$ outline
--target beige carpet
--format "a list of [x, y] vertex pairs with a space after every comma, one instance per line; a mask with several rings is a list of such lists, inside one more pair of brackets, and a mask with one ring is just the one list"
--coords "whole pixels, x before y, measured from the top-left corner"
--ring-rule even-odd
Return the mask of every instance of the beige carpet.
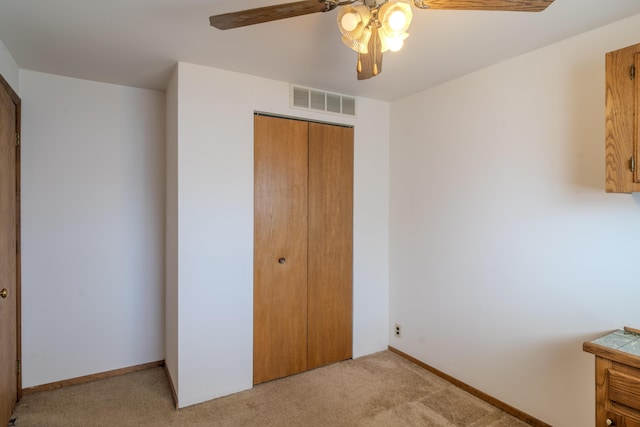
[[455, 387], [419, 367], [388, 351], [332, 365], [301, 374], [259, 385], [250, 390], [176, 411], [163, 368], [158, 368], [56, 390], [26, 395], [18, 404], [14, 415], [17, 427], [160, 426], [241, 426], [367, 427], [416, 426], [522, 427], [527, 425]]

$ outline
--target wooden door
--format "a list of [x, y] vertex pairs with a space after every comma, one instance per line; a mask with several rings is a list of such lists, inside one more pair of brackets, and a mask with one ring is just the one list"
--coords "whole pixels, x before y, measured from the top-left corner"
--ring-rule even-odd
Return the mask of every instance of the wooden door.
[[353, 129], [280, 118], [255, 116], [254, 271], [254, 384], [289, 375], [352, 357], [353, 161]]
[[633, 179], [635, 183], [640, 183], [640, 43], [636, 47], [634, 69], [635, 97], [635, 125], [634, 146], [634, 174]]
[[297, 373], [306, 370], [307, 362], [307, 254], [308, 123], [299, 121], [255, 115], [254, 124], [254, 298], [254, 384]]
[[0, 426], [8, 424], [18, 396], [18, 371], [17, 367], [18, 353], [18, 270], [17, 243], [18, 239], [17, 226], [18, 222], [17, 181], [17, 157], [16, 138], [17, 108], [14, 92], [10, 93], [5, 81], [0, 77]]
[[308, 369], [351, 358], [352, 354], [352, 309], [353, 209], [353, 163], [354, 159], [353, 128], [309, 123], [309, 227], [308, 296]]

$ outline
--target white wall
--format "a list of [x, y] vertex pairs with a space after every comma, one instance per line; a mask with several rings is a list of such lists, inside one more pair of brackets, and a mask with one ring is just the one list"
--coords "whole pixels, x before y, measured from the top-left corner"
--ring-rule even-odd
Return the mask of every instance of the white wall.
[[164, 359], [164, 117], [164, 93], [86, 81], [21, 70], [20, 75], [20, 91], [22, 102], [22, 287], [23, 386], [27, 387]]
[[389, 337], [390, 344], [457, 378], [556, 427], [594, 426], [594, 356], [582, 352], [582, 343], [623, 325], [639, 326], [640, 195], [604, 194], [604, 53], [640, 42], [640, 15], [508, 61], [391, 104], [390, 322], [402, 324], [403, 338]]
[[6, 47], [0, 39], [0, 74], [9, 84], [16, 93], [19, 91], [19, 68], [11, 54]]
[[252, 387], [253, 202], [253, 112], [258, 111], [355, 125], [354, 266], [354, 357], [385, 349], [387, 345], [388, 321], [388, 170], [389, 103], [359, 99], [357, 120], [289, 109], [289, 87], [287, 83], [183, 63], [179, 63], [177, 86], [178, 144], [177, 152], [178, 222], [178, 301], [166, 301], [178, 311], [179, 370], [178, 393], [180, 407], [186, 406]]

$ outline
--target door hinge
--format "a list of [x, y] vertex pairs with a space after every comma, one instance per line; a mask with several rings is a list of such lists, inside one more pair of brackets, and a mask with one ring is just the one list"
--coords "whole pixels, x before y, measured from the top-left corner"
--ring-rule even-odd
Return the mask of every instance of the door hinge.
[[17, 375], [20, 376], [21, 374], [21, 361], [19, 360], [16, 361], [16, 365]]
[[21, 134], [17, 133], [15, 135], [15, 145], [17, 148], [20, 144], [20, 135]]
[[631, 80], [635, 80], [636, 68], [636, 66], [635, 65], [631, 65], [630, 70], [630, 78]]
[[632, 157], [630, 159], [630, 166], [631, 172], [635, 172], [635, 159], [636, 158]]

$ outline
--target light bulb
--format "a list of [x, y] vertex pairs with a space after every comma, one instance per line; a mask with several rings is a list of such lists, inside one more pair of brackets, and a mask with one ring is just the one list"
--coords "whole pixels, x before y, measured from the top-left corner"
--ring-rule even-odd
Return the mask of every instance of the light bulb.
[[397, 51], [401, 50], [404, 44], [404, 40], [403, 39], [398, 37], [399, 38], [388, 38], [387, 41], [388, 48], [393, 52], [397, 52]]
[[389, 27], [394, 30], [402, 30], [406, 24], [406, 20], [407, 20], [405, 15], [402, 11], [398, 10], [396, 10], [389, 16], [388, 21]]
[[345, 30], [349, 32], [354, 30], [357, 26], [360, 21], [358, 14], [354, 13], [347, 13], [342, 17], [341, 24], [344, 29]]

